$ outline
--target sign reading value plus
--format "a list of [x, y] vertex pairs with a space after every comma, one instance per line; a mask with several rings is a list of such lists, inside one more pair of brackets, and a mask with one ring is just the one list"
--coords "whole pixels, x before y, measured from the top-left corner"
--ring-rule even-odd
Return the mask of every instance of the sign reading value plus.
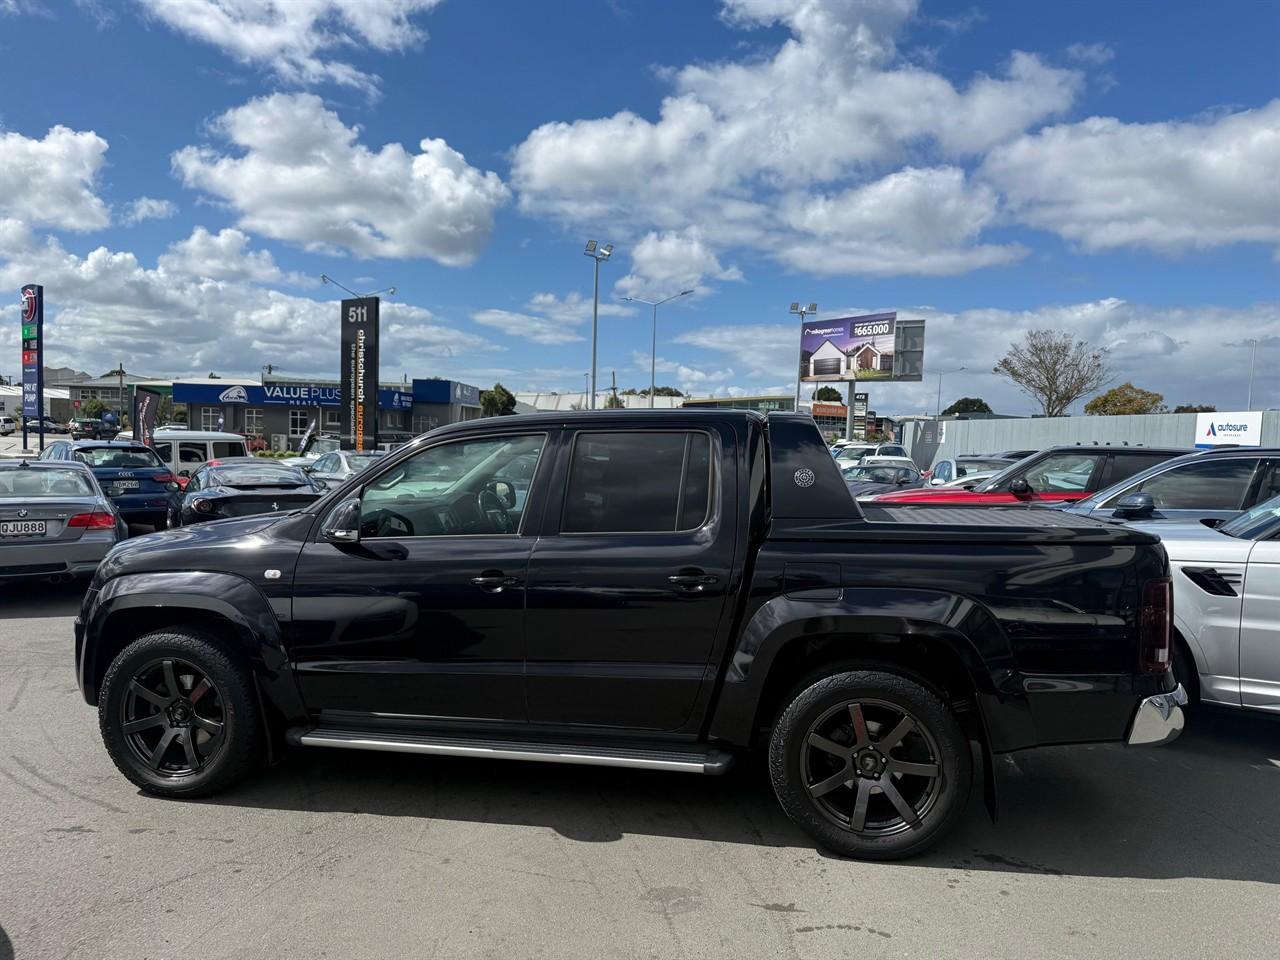
[[1263, 413], [1259, 411], [1224, 413], [1214, 412], [1197, 414], [1195, 445], [1198, 448], [1209, 448], [1222, 445], [1261, 446]]
[[366, 297], [341, 301], [341, 328], [340, 431], [342, 448], [362, 451], [376, 449], [377, 435], [379, 297]]
[[[42, 285], [28, 284], [21, 287], [21, 307], [20, 314], [22, 350], [21, 355], [23, 392], [22, 411], [23, 417], [39, 417], [43, 412], [43, 344], [44, 290]], [[40, 429], [43, 437], [43, 425]]]

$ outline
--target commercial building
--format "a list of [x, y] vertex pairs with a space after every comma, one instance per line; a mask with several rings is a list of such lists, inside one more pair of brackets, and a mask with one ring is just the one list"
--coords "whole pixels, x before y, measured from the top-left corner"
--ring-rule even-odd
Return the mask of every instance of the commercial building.
[[[284, 379], [267, 379], [262, 382], [218, 378], [173, 381], [172, 403], [187, 405], [187, 424], [194, 429], [223, 430], [264, 437], [274, 449], [294, 445], [314, 421], [321, 433], [337, 433], [340, 428], [340, 387], [337, 381]], [[470, 419], [480, 416], [479, 388], [454, 381], [415, 379], [412, 383], [380, 384], [378, 392], [378, 430], [420, 433], [447, 423]]]

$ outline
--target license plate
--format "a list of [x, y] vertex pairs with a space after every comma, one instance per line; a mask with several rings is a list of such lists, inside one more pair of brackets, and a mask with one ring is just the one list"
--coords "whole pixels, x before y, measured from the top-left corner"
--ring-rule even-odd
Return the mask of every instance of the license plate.
[[139, 480], [116, 480], [111, 482], [111, 487], [118, 492], [139, 489]]
[[12, 537], [23, 536], [46, 535], [46, 521], [6, 521], [0, 522], [0, 536], [8, 536]]

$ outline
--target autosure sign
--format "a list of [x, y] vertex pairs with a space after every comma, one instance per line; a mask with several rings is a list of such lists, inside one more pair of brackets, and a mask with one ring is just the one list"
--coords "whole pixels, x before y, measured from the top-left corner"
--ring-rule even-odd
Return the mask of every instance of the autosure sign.
[[806, 318], [802, 323], [800, 353], [800, 379], [804, 382], [887, 380], [921, 380], [923, 368], [923, 320], [899, 321], [895, 312], [816, 321]]
[[21, 287], [21, 306], [20, 310], [22, 378], [23, 388], [22, 411], [23, 417], [39, 417], [43, 412], [43, 341], [44, 295], [43, 285], [28, 284]]
[[1263, 414], [1259, 411], [1224, 413], [1214, 412], [1197, 414], [1195, 446], [1199, 448], [1207, 448], [1224, 445], [1243, 446], [1261, 446]]
[[379, 297], [366, 297], [341, 301], [341, 333], [340, 424], [341, 444], [344, 449], [371, 450], [376, 447], [379, 355], [378, 351]]

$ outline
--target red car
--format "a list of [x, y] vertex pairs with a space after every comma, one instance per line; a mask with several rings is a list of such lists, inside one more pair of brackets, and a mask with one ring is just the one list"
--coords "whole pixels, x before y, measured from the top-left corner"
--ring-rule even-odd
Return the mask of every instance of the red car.
[[1068, 502], [1082, 499], [1158, 463], [1189, 452], [1184, 449], [1144, 447], [1064, 446], [1047, 449], [1016, 463], [972, 489], [936, 487], [890, 492], [873, 498], [878, 502], [981, 505], [1044, 502]]

